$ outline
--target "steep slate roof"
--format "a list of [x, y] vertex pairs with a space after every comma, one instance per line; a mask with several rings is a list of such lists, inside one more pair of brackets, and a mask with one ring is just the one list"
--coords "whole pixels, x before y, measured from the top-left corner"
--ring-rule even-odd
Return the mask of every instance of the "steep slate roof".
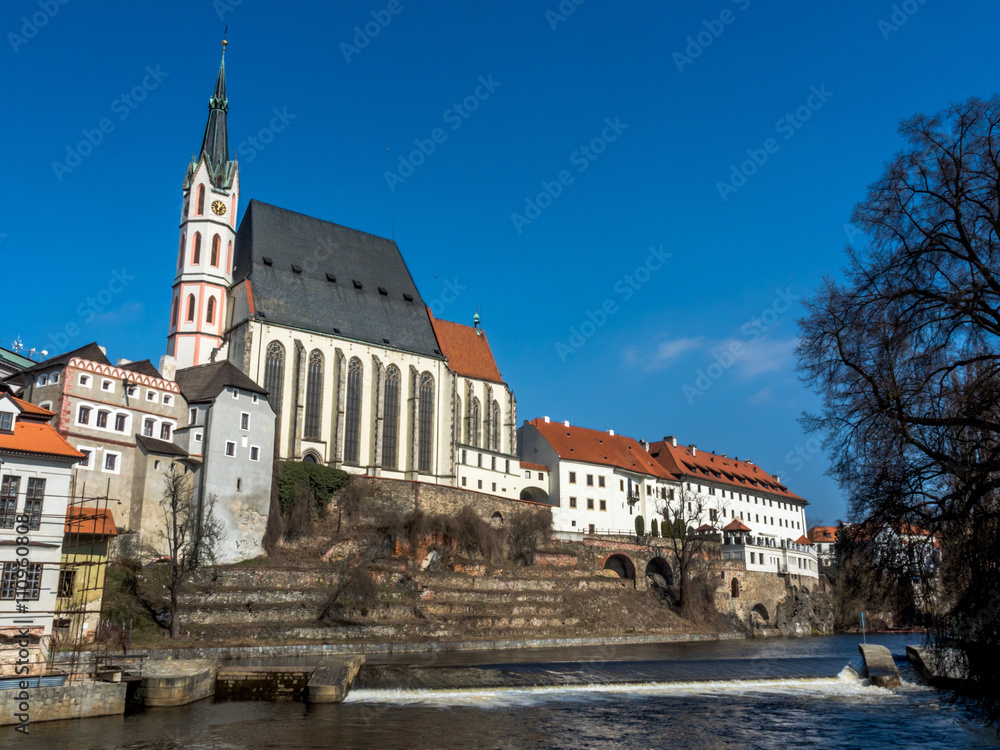
[[15, 421], [13, 433], [0, 433], [0, 452], [54, 456], [76, 460], [82, 459], [84, 455], [69, 444], [47, 421], [54, 413], [12, 396], [6, 395], [22, 412]]
[[395, 242], [253, 200], [249, 202], [236, 237], [234, 285], [247, 278], [251, 279], [255, 315], [267, 322], [394, 348], [439, 359], [442, 356], [429, 315]]
[[98, 363], [99, 364], [111, 366], [111, 363], [95, 341], [76, 349], [50, 358], [25, 369], [23, 373], [29, 373], [67, 364], [73, 358], [77, 358]]
[[187, 458], [189, 454], [177, 445], [173, 443], [137, 434], [136, 439], [137, 443], [143, 446], [148, 453], [154, 453], [164, 455], [173, 455]]
[[82, 506], [69, 506], [67, 510], [66, 519], [64, 525], [64, 533], [97, 536], [117, 536], [117, 531], [111, 511], [106, 508], [98, 508]]
[[224, 360], [218, 362], [177, 370], [176, 381], [188, 404], [214, 400], [226, 387], [235, 387], [248, 392], [267, 395], [267, 391], [257, 384], [228, 361]]
[[450, 369], [462, 376], [500, 383], [504, 382], [495, 361], [485, 333], [479, 329], [453, 322], [435, 319], [432, 314], [428, 311], [433, 328], [442, 352], [447, 359]]
[[737, 488], [744, 492], [751, 491], [765, 492], [777, 498], [787, 499], [803, 505], [808, 504], [806, 500], [791, 492], [774, 477], [750, 462], [733, 459], [683, 445], [674, 446], [669, 438], [650, 445], [649, 452], [664, 469], [677, 479], [682, 477], [723, 484]]
[[120, 369], [151, 377], [158, 379], [163, 379], [162, 376], [149, 359], [116, 366]]
[[632, 438], [591, 429], [565, 425], [558, 422], [547, 422], [537, 418], [528, 423], [535, 427], [561, 458], [593, 464], [614, 466], [629, 471], [665, 479], [672, 478], [642, 447], [637, 441]]

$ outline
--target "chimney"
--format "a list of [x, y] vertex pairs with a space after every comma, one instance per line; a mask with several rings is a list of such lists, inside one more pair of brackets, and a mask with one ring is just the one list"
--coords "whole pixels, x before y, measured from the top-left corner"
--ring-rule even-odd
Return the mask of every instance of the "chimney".
[[101, 346], [99, 345], [98, 348], [106, 357], [107, 351], [105, 346]]
[[164, 355], [160, 358], [159, 367], [159, 371], [164, 379], [170, 381], [174, 381], [177, 368], [177, 363], [175, 357], [168, 355]]
[[778, 484], [780, 484], [780, 477], [779, 475], [775, 475], [775, 482]]
[[648, 452], [650, 445], [647, 441], [641, 439], [637, 441], [643, 449]]
[[669, 443], [673, 447], [677, 447], [677, 438], [674, 436], [668, 436], [664, 438], [664, 442]]
[[564, 420], [566, 421], [563, 421], [563, 426], [566, 427], [570, 427], [570, 423], [568, 420]]
[[614, 430], [609, 428], [608, 433], [610, 436], [614, 436], [615, 434]]
[[128, 359], [124, 358], [120, 358], [115, 365], [120, 367], [126, 365], [131, 364], [132, 361]]
[[698, 456], [697, 455], [697, 449], [696, 445], [692, 444], [691, 446], [690, 444], [690, 449], [692, 457]]
[[550, 422], [550, 418], [547, 416], [545, 416], [543, 417], [544, 423], [548, 423]]

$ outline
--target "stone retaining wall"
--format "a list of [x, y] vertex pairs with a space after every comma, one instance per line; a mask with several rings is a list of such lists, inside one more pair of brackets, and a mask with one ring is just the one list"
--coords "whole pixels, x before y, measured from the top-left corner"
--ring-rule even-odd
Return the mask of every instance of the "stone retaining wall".
[[[17, 716], [27, 714], [27, 725], [37, 722], [124, 714], [127, 687], [126, 683], [81, 682], [57, 687], [29, 688], [25, 690], [13, 689], [0, 690], [0, 726], [21, 725], [26, 720]], [[27, 710], [21, 710], [26, 704]]]

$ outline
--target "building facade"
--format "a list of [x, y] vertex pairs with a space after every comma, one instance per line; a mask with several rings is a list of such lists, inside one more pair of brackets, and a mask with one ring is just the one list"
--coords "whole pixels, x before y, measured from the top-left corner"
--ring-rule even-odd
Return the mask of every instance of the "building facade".
[[[38, 665], [45, 661], [51, 636], [59, 583], [63, 536], [73, 465], [83, 459], [83, 455], [58, 434], [49, 423], [54, 413], [14, 397], [9, 389], [0, 389], [0, 675], [26, 674], [17, 670], [26, 666], [34, 676], [40, 673]], [[26, 658], [20, 649], [28, 650]]]

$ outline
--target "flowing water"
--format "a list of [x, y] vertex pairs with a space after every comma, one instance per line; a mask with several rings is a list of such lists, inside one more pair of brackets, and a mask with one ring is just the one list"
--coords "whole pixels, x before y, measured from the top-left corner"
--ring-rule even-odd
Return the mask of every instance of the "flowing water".
[[963, 710], [922, 684], [905, 662], [905, 644], [920, 642], [919, 636], [875, 636], [867, 640], [888, 646], [901, 668], [903, 686], [892, 691], [869, 686], [848, 665], [858, 663], [857, 636], [834, 637], [451, 654], [378, 658], [379, 663], [417, 662], [436, 668], [476, 665], [520, 674], [543, 675], [558, 686], [509, 689], [438, 690], [354, 689], [344, 704], [311, 706], [301, 703], [204, 702], [183, 708], [151, 710], [129, 716], [32, 725], [30, 738], [9, 738], [4, 746], [23, 748], [133, 748], [137, 750], [261, 748], [588, 748], [852, 748], [911, 747], [923, 750], [1000, 747], [995, 731], [977, 725]]

